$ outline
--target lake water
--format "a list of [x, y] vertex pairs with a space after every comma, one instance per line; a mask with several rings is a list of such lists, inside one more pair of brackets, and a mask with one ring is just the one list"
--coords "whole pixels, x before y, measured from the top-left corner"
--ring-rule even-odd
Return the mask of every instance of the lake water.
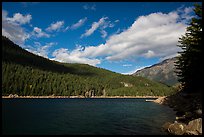
[[161, 127], [165, 122], [174, 120], [175, 116], [175, 112], [171, 108], [151, 102], [145, 102], [145, 99], [131, 99], [115, 98], [95, 99], [90, 99], [2, 99], [2, 130], [3, 134], [27, 134], [32, 135], [36, 134], [55, 135], [121, 135], [162, 135], [166, 133], [161, 130]]

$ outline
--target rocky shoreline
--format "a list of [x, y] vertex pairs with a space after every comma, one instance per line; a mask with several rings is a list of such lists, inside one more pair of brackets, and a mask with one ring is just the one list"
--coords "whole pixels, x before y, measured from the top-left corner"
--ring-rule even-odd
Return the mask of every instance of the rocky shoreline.
[[171, 135], [202, 135], [202, 97], [201, 93], [188, 94], [178, 93], [177, 94], [165, 97], [161, 97], [157, 99], [154, 101], [153, 102], [163, 105], [166, 105], [172, 108], [176, 113], [175, 121], [167, 122], [162, 126], [162, 129]]
[[163, 97], [164, 96], [94, 96], [90, 97], [78, 96], [57, 96], [53, 95], [47, 96], [20, 96], [16, 94], [12, 95], [11, 93], [9, 96], [2, 96], [2, 98], [153, 98], [155, 99]]

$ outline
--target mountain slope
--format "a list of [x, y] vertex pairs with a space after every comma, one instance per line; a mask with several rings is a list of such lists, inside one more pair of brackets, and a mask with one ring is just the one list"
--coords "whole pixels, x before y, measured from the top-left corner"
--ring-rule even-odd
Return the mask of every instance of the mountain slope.
[[138, 71], [133, 74], [133, 76], [141, 76], [147, 78], [151, 80], [154, 80], [158, 82], [164, 83], [168, 85], [172, 85], [171, 86], [176, 84], [177, 82], [178, 84], [178, 78], [175, 72], [174, 73], [175, 69], [175, 65], [174, 63], [176, 60], [175, 56], [174, 58], [168, 59], [165, 60], [160, 63], [153, 65], [149, 67], [147, 67]]
[[119, 96], [127, 95], [131, 96], [136, 95], [168, 95], [174, 92], [173, 89], [163, 84], [151, 81], [147, 79], [140, 77], [127, 76], [109, 71], [107, 70], [91, 66], [84, 64], [76, 64], [62, 63], [50, 60], [33, 54], [23, 49], [6, 38], [2, 36], [2, 95], [16, 94], [21, 95], [63, 95], [70, 96], [74, 95], [80, 96], [78, 95], [89, 97], [89, 96], [114, 95], [121, 95]]

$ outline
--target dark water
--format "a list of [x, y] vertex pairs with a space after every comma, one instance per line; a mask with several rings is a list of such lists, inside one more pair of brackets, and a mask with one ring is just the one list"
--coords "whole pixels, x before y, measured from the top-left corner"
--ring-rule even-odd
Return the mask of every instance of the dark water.
[[59, 135], [63, 134], [74, 135], [133, 135], [158, 135], [167, 134], [161, 131], [161, 126], [167, 121], [172, 121], [175, 117], [175, 112], [171, 109], [165, 106], [159, 105], [152, 102], [145, 102], [145, 99], [109, 99], [104, 99], [2, 99], [2, 128], [3, 134], [43, 134], [52, 135], [50, 134]]

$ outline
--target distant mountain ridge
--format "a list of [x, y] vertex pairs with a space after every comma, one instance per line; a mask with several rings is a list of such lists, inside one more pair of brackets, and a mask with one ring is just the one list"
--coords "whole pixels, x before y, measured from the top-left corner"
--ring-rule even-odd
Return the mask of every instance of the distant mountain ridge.
[[147, 78], [151, 80], [155, 80], [155, 81], [163, 83], [171, 86], [176, 84], [177, 82], [178, 84], [178, 78], [175, 72], [175, 64], [174, 62], [176, 61], [176, 57], [168, 59], [167, 59], [159, 63], [153, 65], [149, 67], [144, 68], [132, 74], [134, 76], [141, 76]]

